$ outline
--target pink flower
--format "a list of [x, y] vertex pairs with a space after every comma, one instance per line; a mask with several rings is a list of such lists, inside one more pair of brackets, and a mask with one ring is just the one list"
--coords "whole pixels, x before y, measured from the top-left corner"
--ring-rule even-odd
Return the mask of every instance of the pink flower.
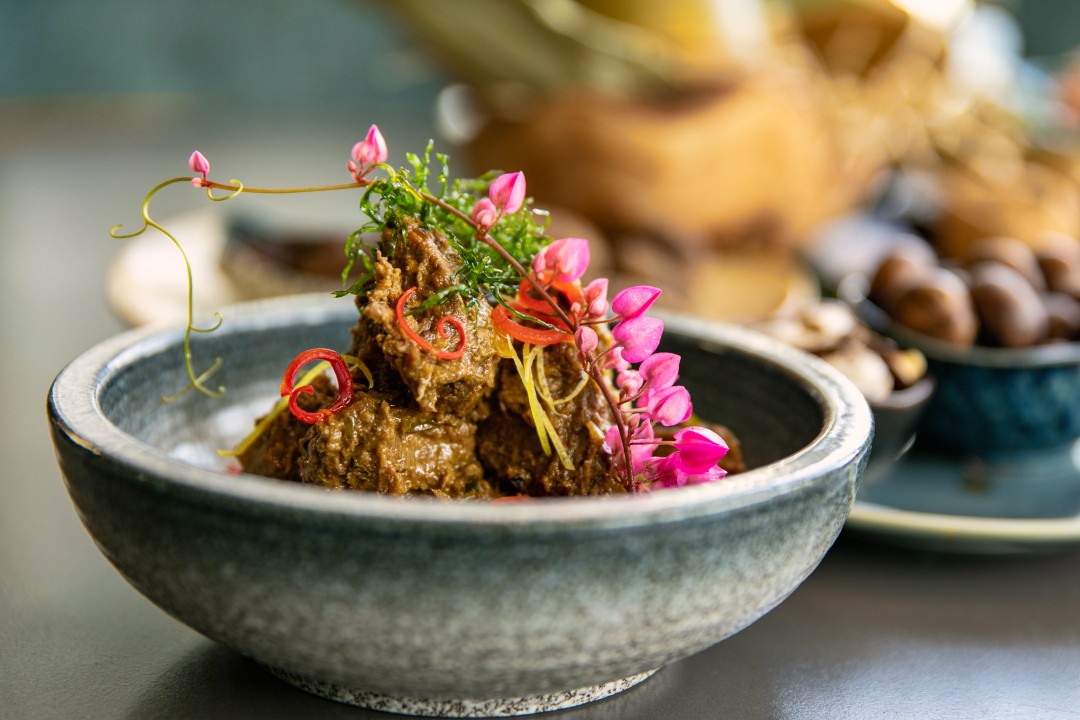
[[727, 471], [715, 465], [705, 472], [699, 473], [688, 474], [685, 479], [685, 484], [699, 484], [723, 479], [727, 475]]
[[726, 476], [726, 471], [716, 466], [712, 467], [705, 471], [698, 473], [687, 472], [681, 465], [677, 453], [660, 458], [651, 458], [644, 468], [647, 480], [651, 485], [651, 489], [682, 487], [686, 485], [699, 484], [719, 480]]
[[489, 189], [489, 197], [492, 202], [502, 213], [513, 214], [521, 208], [525, 198], [526, 186], [524, 173], [518, 172], [501, 175], [493, 181]]
[[632, 369], [627, 369], [617, 375], [616, 380], [616, 385], [622, 392], [624, 397], [631, 397], [639, 392], [644, 382], [639, 372]]
[[554, 280], [573, 282], [582, 276], [587, 269], [590, 261], [590, 253], [588, 241], [580, 238], [562, 238], [552, 242], [535, 256], [533, 262], [533, 270], [547, 281]]
[[207, 158], [198, 150], [194, 150], [189, 159], [188, 164], [189, 169], [194, 173], [200, 174], [202, 178], [192, 178], [192, 184], [199, 188], [207, 179], [207, 175], [210, 168]]
[[631, 364], [623, 358], [623, 348], [616, 345], [612, 347], [605, 357], [604, 366], [605, 369], [613, 369], [620, 373], [626, 371]]
[[587, 284], [583, 290], [583, 294], [587, 305], [586, 310], [587, 317], [592, 318], [601, 318], [606, 314], [608, 307], [607, 295], [609, 282], [607, 278], [598, 278]]
[[655, 353], [642, 361], [639, 367], [639, 371], [651, 390], [655, 391], [672, 386], [678, 378], [681, 357], [673, 353], [662, 352]]
[[626, 289], [616, 294], [611, 303], [611, 308], [615, 315], [625, 320], [636, 318], [645, 313], [661, 294], [661, 289], [650, 286], [635, 286]]
[[373, 124], [369, 129], [364, 139], [353, 146], [351, 153], [352, 160], [346, 165], [353, 174], [357, 180], [370, 169], [370, 166], [385, 162], [388, 158], [388, 149], [385, 141], [377, 126]]
[[594, 351], [598, 344], [598, 337], [595, 331], [591, 327], [585, 326], [580, 326], [575, 332], [575, 343], [582, 354], [587, 355]]
[[669, 455], [665, 457], [654, 457], [650, 459], [645, 468], [645, 475], [653, 488], [665, 488], [680, 487], [686, 484], [687, 475], [678, 465], [673, 456]]
[[675, 445], [677, 452], [673, 455], [678, 458], [678, 462], [681, 469], [690, 474], [706, 473], [721, 459], [727, 454], [729, 448], [726, 442], [717, 434], [708, 428], [693, 426], [679, 430], [674, 435]]
[[[635, 474], [641, 471], [652, 456], [656, 446], [655, 437], [651, 423], [642, 423], [632, 430], [630, 441], [630, 449], [632, 469]], [[612, 425], [605, 434], [604, 443], [604, 450], [612, 455], [614, 464], [618, 468], [623, 467], [623, 445], [621, 436], [617, 425]]]
[[654, 421], [665, 426], [675, 426], [687, 420], [692, 413], [692, 405], [688, 391], [683, 386], [674, 386], [654, 392], [650, 395], [646, 409], [646, 414]]
[[622, 348], [621, 358], [630, 363], [637, 363], [643, 361], [653, 353], [658, 346], [663, 332], [663, 320], [646, 316], [637, 316], [619, 323], [612, 331], [613, 338]]
[[475, 205], [471, 214], [471, 218], [482, 230], [486, 231], [495, 225], [498, 219], [498, 211], [494, 204], [487, 198], [481, 198]]

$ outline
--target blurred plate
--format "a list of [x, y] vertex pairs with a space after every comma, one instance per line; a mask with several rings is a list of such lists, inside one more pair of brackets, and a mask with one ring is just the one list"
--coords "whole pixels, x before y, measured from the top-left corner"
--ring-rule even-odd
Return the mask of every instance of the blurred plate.
[[974, 458], [958, 460], [918, 445], [888, 473], [861, 486], [845, 528], [893, 543], [925, 549], [969, 553], [1011, 553], [1056, 550], [1080, 545], [1080, 441], [1058, 449], [1014, 454], [990, 460]]
[[[187, 281], [181, 254], [168, 238], [149, 228], [145, 233], [128, 241], [110, 266], [106, 280], [107, 299], [114, 312], [124, 321], [133, 326], [154, 322], [181, 323], [186, 321]], [[227, 222], [222, 212], [203, 211], [172, 217], [161, 223], [182, 245], [190, 263], [194, 285], [194, 310], [196, 318], [209, 316], [219, 308], [235, 303], [241, 298], [219, 263], [226, 242]]]
[[[271, 222], [254, 220], [210, 209], [172, 217], [162, 223], [183, 247], [192, 268], [194, 317], [204, 319], [223, 307], [245, 300], [320, 291], [330, 292], [342, 287], [340, 273], [345, 261], [343, 247], [349, 231], [327, 223], [312, 225], [285, 221], [274, 215]], [[176, 246], [166, 237], [152, 229], [128, 241], [110, 267], [106, 283], [108, 302], [120, 318], [132, 326], [153, 322], [176, 323], [186, 322], [188, 284], [182, 257]]]

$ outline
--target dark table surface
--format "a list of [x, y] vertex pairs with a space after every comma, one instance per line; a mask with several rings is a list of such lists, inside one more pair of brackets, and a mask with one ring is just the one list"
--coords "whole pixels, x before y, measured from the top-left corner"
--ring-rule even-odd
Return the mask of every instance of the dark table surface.
[[[125, 327], [109, 310], [104, 291], [105, 274], [120, 245], [105, 234], [114, 223], [134, 223], [142, 193], [160, 178], [185, 173], [186, 156], [196, 145], [221, 166], [274, 185], [335, 178], [353, 138], [375, 120], [386, 128], [399, 121], [398, 147], [420, 147], [427, 129], [389, 115], [360, 117], [308, 114], [274, 118], [216, 113], [176, 99], [146, 103], [10, 103], [0, 107], [0, 325], [5, 408], [0, 425], [5, 470], [0, 488], [0, 718], [357, 718], [386, 716], [308, 696], [171, 619], [131, 589], [96, 550], [71, 507], [53, 457], [43, 410], [48, 383], [70, 358]], [[649, 681], [613, 698], [551, 716], [582, 718], [1080, 718], [1080, 550], [1007, 556], [956, 555], [896, 548], [845, 533], [806, 582], [780, 606], [748, 629], [706, 651], [662, 670]], [[195, 200], [163, 200], [159, 213], [179, 212], [195, 206]]]

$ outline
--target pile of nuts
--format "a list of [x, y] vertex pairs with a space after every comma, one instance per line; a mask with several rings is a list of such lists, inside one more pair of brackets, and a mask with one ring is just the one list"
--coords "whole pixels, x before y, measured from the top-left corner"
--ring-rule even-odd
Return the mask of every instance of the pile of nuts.
[[877, 269], [869, 291], [869, 299], [885, 311], [896, 322], [922, 334], [961, 346], [980, 345], [1010, 348], [1026, 347], [1052, 342], [1080, 340], [1080, 242], [1069, 236], [1055, 235], [1044, 238], [1034, 246], [1012, 238], [990, 237], [974, 241], [957, 263], [943, 263], [928, 244], [922, 252], [918, 246], [889, 254]]
[[853, 381], [870, 403], [884, 403], [894, 391], [907, 388], [919, 381], [926, 374], [926, 360], [918, 350], [901, 350], [894, 342], [875, 333], [862, 323], [846, 305], [836, 300], [824, 299], [791, 315], [778, 315], [750, 324], [753, 328], [800, 349], [816, 355], [832, 365]]

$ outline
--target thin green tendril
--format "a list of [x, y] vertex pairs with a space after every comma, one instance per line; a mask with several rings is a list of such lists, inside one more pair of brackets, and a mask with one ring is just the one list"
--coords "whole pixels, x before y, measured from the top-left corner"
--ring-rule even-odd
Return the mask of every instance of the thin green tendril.
[[[110, 229], [110, 236], [117, 239], [129, 239], [141, 235], [149, 228], [153, 228], [169, 239], [180, 253], [185, 266], [187, 282], [187, 322], [184, 334], [183, 347], [186, 371], [189, 379], [189, 385], [173, 395], [161, 397], [163, 402], [172, 402], [185, 394], [193, 388], [211, 397], [219, 397], [224, 394], [225, 388], [221, 386], [214, 390], [206, 386], [205, 382], [222, 367], [222, 359], [218, 357], [207, 370], [200, 374], [196, 374], [192, 358], [190, 339], [192, 332], [211, 332], [220, 327], [222, 320], [220, 313], [215, 313], [217, 321], [211, 328], [198, 328], [194, 326], [194, 312], [193, 303], [194, 293], [192, 268], [186, 252], [177, 239], [163, 227], [151, 218], [148, 210], [151, 199], [161, 190], [170, 185], [182, 182], [190, 184], [190, 177], [178, 177], [164, 181], [153, 188], [144, 199], [141, 209], [143, 224], [141, 228], [131, 233], [118, 232], [122, 225], [117, 225]], [[211, 199], [228, 199], [224, 197]]]

